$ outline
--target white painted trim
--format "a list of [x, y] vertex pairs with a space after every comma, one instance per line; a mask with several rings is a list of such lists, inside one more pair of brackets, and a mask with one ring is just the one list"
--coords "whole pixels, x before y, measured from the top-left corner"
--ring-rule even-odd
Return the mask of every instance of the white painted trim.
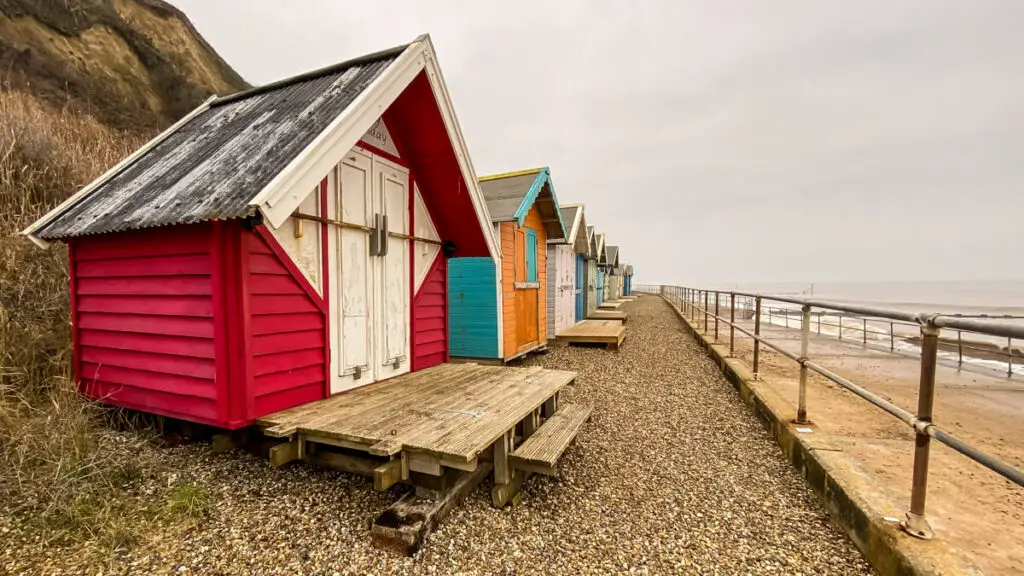
[[33, 235], [37, 230], [63, 212], [118, 174], [140, 157], [162, 142], [171, 135], [198, 115], [208, 109], [211, 102], [216, 99], [217, 95], [213, 95], [190, 112], [134, 152], [123, 159], [94, 180], [47, 213], [21, 232], [21, 234], [28, 236], [34, 243], [43, 248], [49, 247], [50, 243]]
[[422, 42], [414, 42], [368, 87], [308, 146], [250, 200], [249, 205], [258, 207], [273, 228], [280, 226], [301, 202], [299, 191], [315, 184], [358, 142], [369, 128], [397, 98], [423, 68], [424, 63]]
[[578, 234], [584, 210], [584, 204], [574, 203], [572, 204], [561, 204], [560, 207], [564, 209], [579, 208], [576, 212], [574, 219], [567, 231], [568, 233], [566, 238], [554, 240], [548, 240], [547, 244], [564, 244], [575, 245], [575, 241]]
[[[477, 177], [477, 173], [468, 154], [468, 148], [463, 135], [448, 91], [440, 69], [437, 63], [436, 53], [429, 35], [425, 35], [420, 38], [424, 44], [425, 68], [439, 108], [453, 146], [467, 189], [476, 209], [479, 225], [482, 231], [491, 230], [492, 222]], [[486, 237], [491, 256], [499, 267], [502, 255], [499, 242], [492, 233]]]
[[[504, 333], [503, 294], [503, 270], [502, 259], [495, 260], [496, 279], [497, 315], [498, 345], [497, 349], [499, 358], [504, 358]], [[493, 223], [490, 225], [494, 235], [500, 238], [500, 223]]]

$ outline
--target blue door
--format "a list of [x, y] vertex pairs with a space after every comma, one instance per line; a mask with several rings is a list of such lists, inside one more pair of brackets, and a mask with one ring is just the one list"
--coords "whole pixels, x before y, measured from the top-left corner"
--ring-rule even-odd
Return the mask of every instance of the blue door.
[[585, 262], [583, 254], [576, 254], [575, 298], [575, 316], [576, 322], [582, 321], [585, 317], [583, 292], [585, 271], [584, 264]]
[[597, 274], [596, 296], [596, 300], [598, 307], [603, 302], [604, 284], [604, 274], [602, 270], [598, 267]]

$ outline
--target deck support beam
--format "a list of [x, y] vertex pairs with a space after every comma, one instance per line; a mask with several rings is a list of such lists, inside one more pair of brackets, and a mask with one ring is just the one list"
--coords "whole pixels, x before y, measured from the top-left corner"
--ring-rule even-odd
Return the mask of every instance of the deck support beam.
[[417, 496], [416, 491], [409, 492], [383, 512], [375, 521], [371, 529], [371, 537], [375, 546], [411, 556], [421, 547], [427, 536], [458, 502], [474, 489], [487, 475], [491, 470], [491, 464], [480, 464], [474, 472], [453, 472], [455, 477], [438, 499], [427, 499]]

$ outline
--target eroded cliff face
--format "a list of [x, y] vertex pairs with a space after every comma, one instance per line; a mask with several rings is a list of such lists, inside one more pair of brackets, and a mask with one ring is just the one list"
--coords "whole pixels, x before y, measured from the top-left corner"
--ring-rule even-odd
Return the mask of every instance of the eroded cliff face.
[[247, 88], [248, 84], [220, 57], [195, 29], [183, 13], [161, 0], [0, 0], [0, 85], [5, 89], [22, 91], [55, 106], [71, 106], [84, 113], [91, 114], [112, 128], [150, 130], [163, 127], [182, 116], [212, 94], [226, 95]]

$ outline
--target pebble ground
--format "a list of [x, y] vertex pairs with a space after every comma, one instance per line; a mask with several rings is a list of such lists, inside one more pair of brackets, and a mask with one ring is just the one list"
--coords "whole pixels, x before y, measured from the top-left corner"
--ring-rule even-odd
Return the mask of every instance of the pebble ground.
[[447, 518], [415, 557], [403, 558], [371, 548], [368, 530], [377, 514], [402, 494], [401, 487], [377, 494], [364, 479], [296, 464], [273, 470], [263, 460], [240, 453], [214, 455], [202, 444], [162, 450], [161, 455], [171, 469], [187, 470], [193, 481], [208, 488], [214, 506], [208, 518], [183, 531], [180, 527], [151, 535], [148, 543], [111, 562], [102, 572], [140, 574], [612, 574], [871, 574], [866, 563], [782, 455], [763, 428], [661, 299], [643, 297], [624, 307], [630, 314], [625, 342], [618, 353], [592, 348], [556, 348], [525, 363], [578, 371], [577, 382], [564, 392], [563, 401], [594, 404], [594, 417], [564, 457], [559, 478], [532, 477], [525, 486], [520, 506], [497, 511], [489, 506], [489, 481], [482, 485]]

